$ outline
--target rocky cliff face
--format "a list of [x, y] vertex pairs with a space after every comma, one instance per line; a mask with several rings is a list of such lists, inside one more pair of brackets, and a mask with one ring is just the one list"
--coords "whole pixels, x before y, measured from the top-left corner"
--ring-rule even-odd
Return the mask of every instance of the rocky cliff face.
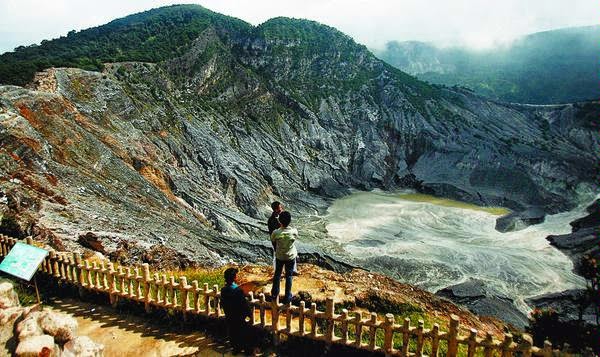
[[[199, 260], [233, 259], [253, 261], [270, 258], [263, 229], [270, 200], [280, 198], [300, 214], [322, 211], [329, 198], [344, 194], [348, 188], [385, 188], [412, 187], [425, 192], [484, 205], [500, 205], [519, 210], [535, 205], [553, 213], [573, 207], [579, 183], [592, 183], [600, 141], [589, 113], [597, 109], [597, 103], [539, 107], [502, 104], [465, 92], [429, 86], [381, 62], [366, 49], [334, 29], [312, 22], [279, 18], [239, 32], [208, 26], [183, 55], [158, 63], [127, 62], [107, 64], [102, 73], [66, 68], [52, 69], [37, 77], [38, 86], [33, 89], [0, 85], [0, 186], [3, 196], [4, 227], [14, 227], [17, 233], [41, 235], [55, 244], [71, 244], [80, 232], [93, 231], [109, 244], [134, 239], [148, 245], [165, 244]], [[323, 262], [323, 255], [303, 246], [308, 258]]]

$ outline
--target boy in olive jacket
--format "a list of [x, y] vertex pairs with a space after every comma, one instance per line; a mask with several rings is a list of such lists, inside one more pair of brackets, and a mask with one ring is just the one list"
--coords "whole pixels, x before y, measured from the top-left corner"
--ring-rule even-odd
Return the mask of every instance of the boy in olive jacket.
[[289, 227], [291, 220], [291, 214], [286, 211], [280, 213], [279, 220], [281, 227], [275, 230], [271, 235], [271, 240], [275, 247], [275, 253], [276, 261], [271, 294], [273, 298], [278, 297], [280, 290], [280, 280], [283, 269], [285, 266], [285, 294], [282, 303], [286, 303], [291, 301], [292, 296], [291, 292], [293, 276], [293, 272], [297, 256], [297, 251], [295, 246], [295, 242], [298, 237], [298, 232], [295, 228]]

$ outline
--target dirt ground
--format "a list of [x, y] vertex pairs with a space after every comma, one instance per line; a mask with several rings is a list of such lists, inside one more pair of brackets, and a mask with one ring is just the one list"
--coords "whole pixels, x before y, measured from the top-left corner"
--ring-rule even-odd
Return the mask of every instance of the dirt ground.
[[104, 356], [136, 357], [145, 356], [151, 357], [176, 356], [199, 356], [216, 357], [233, 356], [230, 348], [225, 344], [214, 341], [211, 337], [203, 333], [166, 327], [147, 319], [131, 314], [124, 316], [108, 306], [94, 305], [74, 299], [56, 299], [44, 306], [53, 310], [69, 314], [75, 318], [79, 325], [79, 335], [86, 335], [96, 342], [104, 344], [105, 348]]

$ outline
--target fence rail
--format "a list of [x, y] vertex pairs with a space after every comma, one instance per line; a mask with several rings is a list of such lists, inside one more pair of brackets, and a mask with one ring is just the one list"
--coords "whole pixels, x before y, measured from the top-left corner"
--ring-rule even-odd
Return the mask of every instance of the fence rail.
[[[368, 318], [363, 318], [363, 313], [355, 312], [352, 317], [345, 308], [339, 314], [335, 313], [335, 305], [332, 298], [326, 299], [326, 311], [319, 311], [313, 302], [308, 308], [303, 300], [298, 306], [279, 303], [278, 298], [267, 302], [264, 293], [256, 298], [250, 293], [250, 304], [253, 310], [250, 321], [252, 325], [272, 332], [276, 342], [280, 335], [295, 336], [323, 341], [329, 344], [338, 344], [369, 351], [380, 351], [389, 356], [435, 356], [444, 355], [453, 357], [459, 354], [471, 357], [476, 355], [509, 357], [514, 355], [531, 356], [569, 356], [567, 344], [562, 351], [555, 349], [549, 341], [545, 341], [543, 348], [533, 346], [531, 335], [523, 334], [519, 344], [515, 343], [511, 334], [505, 334], [502, 341], [496, 340], [490, 332], [484, 338], [478, 337], [478, 331], [472, 328], [467, 336], [459, 334], [459, 317], [451, 314], [448, 332], [441, 331], [438, 324], [434, 324], [431, 329], [424, 328], [424, 322], [420, 319], [417, 326], [411, 326], [410, 319], [406, 318], [402, 324], [397, 324], [393, 314], [386, 314], [382, 320], [375, 312], [367, 314]], [[186, 276], [178, 278], [151, 272], [148, 264], [133, 268], [120, 266], [116, 268], [112, 262], [90, 263], [77, 253], [51, 251], [40, 267], [42, 272], [62, 281], [90, 290], [107, 293], [112, 304], [116, 304], [120, 298], [143, 303], [147, 312], [153, 308], [180, 310], [185, 319], [187, 315], [201, 315], [211, 318], [222, 318], [224, 314], [220, 306], [220, 294], [218, 285], [210, 287], [195, 280], [188, 283]], [[0, 234], [0, 256], [5, 257], [18, 240]], [[27, 238], [26, 243], [33, 244], [31, 239]]]

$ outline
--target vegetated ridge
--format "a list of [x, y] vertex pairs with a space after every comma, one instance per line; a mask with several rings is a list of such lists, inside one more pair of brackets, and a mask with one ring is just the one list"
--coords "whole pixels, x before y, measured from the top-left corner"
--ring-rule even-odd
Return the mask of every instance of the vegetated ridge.
[[463, 47], [440, 48], [432, 44], [415, 41], [392, 41], [387, 43], [385, 49], [376, 52], [377, 56], [400, 69], [429, 82], [451, 86], [455, 85], [467, 87], [482, 95], [510, 102], [544, 104], [566, 103], [600, 98], [600, 90], [597, 81], [600, 59], [600, 45], [597, 40], [600, 35], [600, 25], [559, 29], [536, 33], [520, 38], [508, 45], [499, 46], [493, 49], [475, 50]]

